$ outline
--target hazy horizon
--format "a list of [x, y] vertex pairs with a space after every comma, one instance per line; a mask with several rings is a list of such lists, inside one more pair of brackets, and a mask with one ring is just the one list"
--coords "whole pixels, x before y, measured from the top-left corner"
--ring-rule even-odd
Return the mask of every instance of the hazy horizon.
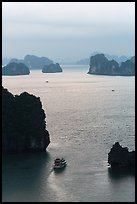
[[135, 56], [135, 2], [2, 2], [2, 57], [23, 59], [26, 54], [36, 55], [40, 57], [44, 56], [55, 61], [77, 61], [81, 59], [88, 58], [95, 51], [107, 54], [121, 56], [123, 55], [128, 56]]

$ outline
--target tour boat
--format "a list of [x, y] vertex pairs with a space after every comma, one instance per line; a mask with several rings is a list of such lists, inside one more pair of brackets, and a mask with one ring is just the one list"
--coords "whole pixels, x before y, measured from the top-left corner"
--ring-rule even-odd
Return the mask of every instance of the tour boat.
[[65, 159], [63, 158], [56, 158], [54, 161], [54, 163], [53, 168], [56, 169], [61, 169], [65, 167], [66, 167], [67, 163]]

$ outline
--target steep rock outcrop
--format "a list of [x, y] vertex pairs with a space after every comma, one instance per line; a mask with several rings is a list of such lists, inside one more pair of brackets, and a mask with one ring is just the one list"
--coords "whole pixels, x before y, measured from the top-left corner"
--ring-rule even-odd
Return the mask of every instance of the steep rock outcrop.
[[11, 62], [13, 63], [10, 63], [2, 68], [2, 75], [14, 76], [17, 75], [28, 75], [30, 74], [30, 70], [29, 69], [25, 64], [21, 63]]
[[111, 166], [112, 167], [135, 167], [135, 151], [133, 151], [129, 152], [127, 147], [123, 147], [118, 143], [120, 142], [116, 142], [112, 147], [109, 153], [108, 154], [108, 162]]
[[120, 73], [121, 75], [130, 76], [131, 74], [131, 76], [135, 75], [135, 67], [134, 58], [131, 58], [131, 60], [127, 60], [127, 61], [121, 63], [120, 69]]
[[127, 76], [131, 76], [135, 75], [135, 65], [132, 61], [135, 59], [125, 61], [124, 63], [123, 61], [119, 67], [119, 64], [114, 60], [109, 61], [105, 56], [104, 54], [96, 54], [95, 56], [91, 56], [90, 61], [90, 66], [88, 74], [92, 74], [105, 75], [110, 75]]
[[54, 63], [48, 65], [44, 65], [42, 71], [44, 73], [51, 73], [62, 72], [62, 68], [60, 67], [59, 63], [53, 64]]
[[90, 60], [90, 68], [88, 73], [91, 74], [107, 75], [110, 75], [115, 74], [115, 71], [116, 73], [119, 67], [118, 63], [114, 60], [109, 61], [105, 56], [104, 54], [98, 54], [96, 55], [91, 57]]
[[2, 148], [3, 152], [19, 152], [40, 151], [45, 151], [50, 142], [49, 133], [46, 129], [46, 124], [45, 120], [46, 116], [43, 109], [42, 110], [42, 105], [39, 97], [37, 97], [26, 92], [14, 96], [6, 89], [2, 87]]

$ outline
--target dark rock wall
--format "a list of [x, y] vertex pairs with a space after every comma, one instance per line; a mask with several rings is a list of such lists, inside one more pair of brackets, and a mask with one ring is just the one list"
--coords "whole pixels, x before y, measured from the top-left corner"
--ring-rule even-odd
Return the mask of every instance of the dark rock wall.
[[23, 94], [13, 96], [13, 95], [4, 88], [2, 86], [2, 150], [5, 152], [18, 152], [39, 151], [45, 151], [50, 142], [49, 134], [47, 130], [46, 129], [46, 124], [45, 120], [46, 116], [43, 109], [42, 110], [42, 105], [39, 97], [37, 97], [26, 92], [22, 93]]
[[129, 152], [127, 147], [123, 147], [118, 143], [120, 142], [116, 142], [112, 147], [109, 153], [108, 154], [108, 162], [111, 166], [112, 167], [134, 167], [135, 165], [135, 151], [133, 151]]

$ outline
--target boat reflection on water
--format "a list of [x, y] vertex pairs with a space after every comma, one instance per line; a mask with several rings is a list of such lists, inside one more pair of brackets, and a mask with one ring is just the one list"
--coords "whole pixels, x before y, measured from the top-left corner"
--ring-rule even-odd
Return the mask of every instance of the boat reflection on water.
[[135, 175], [135, 168], [127, 167], [118, 167], [114, 168], [110, 167], [108, 169], [108, 176], [113, 179], [121, 179], [121, 178], [130, 176], [134, 177]]

